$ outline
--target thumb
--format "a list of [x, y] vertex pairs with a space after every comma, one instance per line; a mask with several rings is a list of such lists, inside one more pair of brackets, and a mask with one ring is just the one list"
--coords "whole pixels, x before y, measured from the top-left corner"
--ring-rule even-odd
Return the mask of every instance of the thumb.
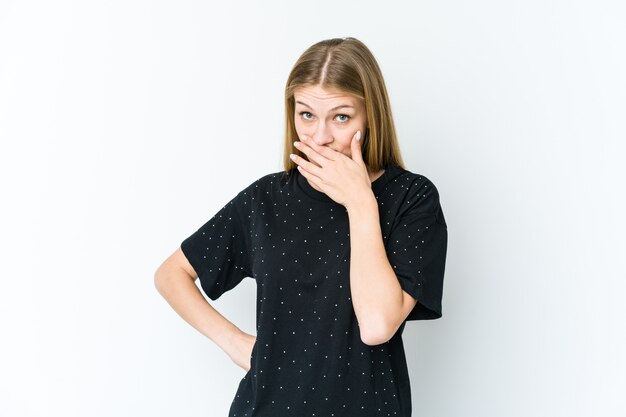
[[359, 129], [353, 137], [351, 144], [351, 151], [352, 159], [357, 162], [362, 164], [363, 163], [362, 152], [361, 145], [362, 147], [361, 136], [361, 132]]

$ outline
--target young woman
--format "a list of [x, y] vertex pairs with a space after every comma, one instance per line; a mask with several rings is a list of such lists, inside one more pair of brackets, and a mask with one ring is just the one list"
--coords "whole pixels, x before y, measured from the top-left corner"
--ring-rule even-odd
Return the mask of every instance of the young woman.
[[[180, 248], [161, 265], [154, 276], [158, 290], [181, 317], [221, 347], [235, 363], [246, 371], [237, 389], [229, 413], [230, 417], [386, 416], [409, 417], [411, 413], [411, 391], [402, 335], [406, 320], [440, 319], [448, 231], [435, 185], [424, 175], [412, 173], [403, 167], [385, 83], [375, 58], [363, 43], [353, 38], [323, 40], [309, 47], [296, 62], [288, 78], [285, 91], [286, 123], [284, 170], [263, 176], [242, 190], [201, 227], [182, 242]], [[197, 276], [206, 295], [214, 301], [240, 283], [245, 276], [254, 278], [257, 285], [257, 336], [245, 334], [210, 306], [194, 283]]]

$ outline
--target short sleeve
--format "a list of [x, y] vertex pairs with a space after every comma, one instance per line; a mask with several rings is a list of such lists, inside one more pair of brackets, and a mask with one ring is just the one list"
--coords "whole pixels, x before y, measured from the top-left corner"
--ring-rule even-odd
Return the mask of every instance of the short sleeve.
[[388, 240], [386, 250], [389, 261], [394, 270], [402, 288], [417, 300], [417, 304], [405, 320], [415, 320], [436, 319], [442, 316], [442, 302], [443, 284], [447, 247], [447, 227], [440, 203], [438, 190], [430, 180], [422, 178], [413, 182], [399, 212]]
[[181, 249], [184, 254], [198, 275], [203, 290], [210, 299], [216, 300], [224, 293], [230, 290], [240, 283], [246, 277], [251, 276], [250, 260], [246, 232], [247, 228], [243, 218], [241, 210], [245, 210], [247, 192], [242, 191], [224, 206], [209, 220], [181, 243]]

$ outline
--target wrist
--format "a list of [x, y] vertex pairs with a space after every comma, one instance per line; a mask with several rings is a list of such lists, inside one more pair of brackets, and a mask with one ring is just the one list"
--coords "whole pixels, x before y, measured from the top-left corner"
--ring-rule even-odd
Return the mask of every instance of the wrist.
[[360, 198], [346, 205], [346, 209], [348, 213], [349, 217], [352, 216], [371, 215], [372, 212], [376, 212], [378, 215], [378, 204], [376, 198], [370, 189], [370, 192], [361, 196]]
[[233, 347], [239, 344], [241, 340], [249, 336], [236, 326], [232, 324], [223, 329], [223, 331], [216, 333], [214, 341], [221, 349], [227, 353], [231, 352]]

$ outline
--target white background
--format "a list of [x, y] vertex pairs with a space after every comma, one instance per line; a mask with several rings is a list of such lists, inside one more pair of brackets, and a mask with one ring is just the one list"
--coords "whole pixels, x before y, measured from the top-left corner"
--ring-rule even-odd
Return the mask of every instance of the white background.
[[[230, 361], [224, 352], [181, 319], [154, 288], [153, 275], [160, 263], [241, 189], [265, 174], [280, 171], [284, 121], [283, 88], [292, 64], [307, 47], [325, 38], [353, 36], [365, 42], [378, 59], [387, 83], [407, 169], [427, 176], [438, 186], [449, 232], [442, 319], [408, 323], [404, 337], [410, 369], [414, 416], [626, 416], [625, 246], [626, 35], [624, 2], [571, 0], [370, 2], [366, 1], [269, 2], [131, 1], [0, 1], [0, 179], [1, 183], [0, 414], [7, 416], [226, 416], [243, 370]], [[212, 305], [243, 330], [255, 335], [255, 284], [249, 278]]]

